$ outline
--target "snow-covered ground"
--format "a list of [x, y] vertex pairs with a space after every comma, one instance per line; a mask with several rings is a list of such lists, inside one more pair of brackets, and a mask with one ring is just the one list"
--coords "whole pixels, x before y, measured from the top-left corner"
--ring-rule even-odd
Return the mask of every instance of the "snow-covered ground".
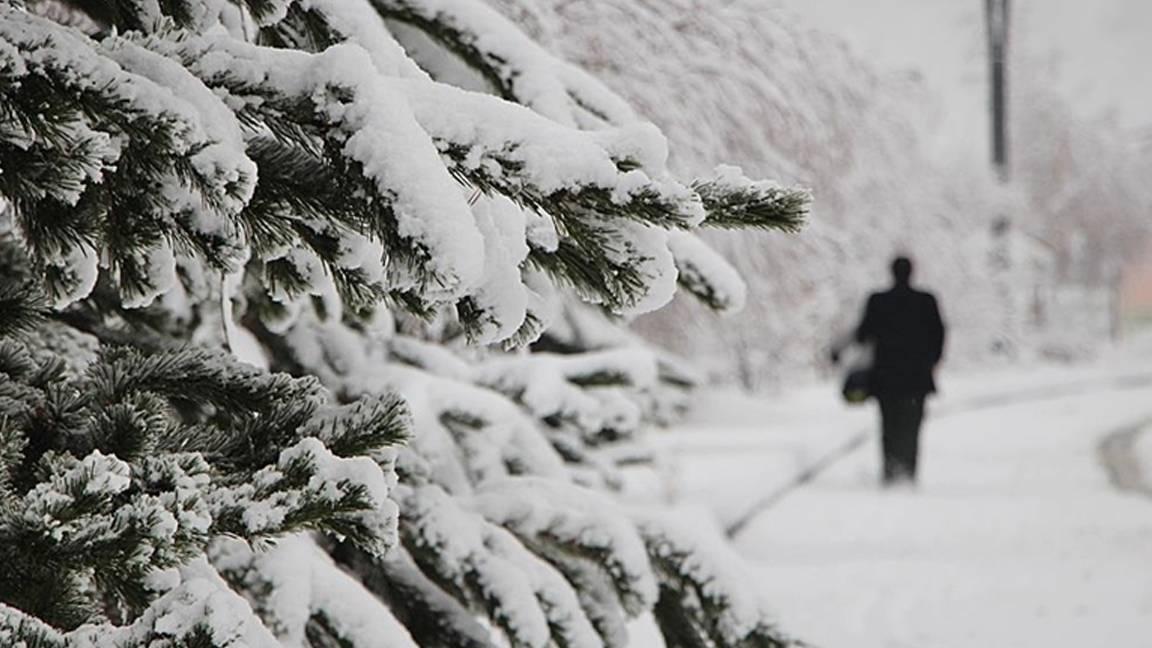
[[[786, 630], [823, 648], [1078, 647], [1145, 648], [1152, 643], [1152, 499], [1115, 489], [1099, 456], [1100, 442], [1111, 433], [1152, 417], [1152, 355], [1147, 342], [1122, 348], [1093, 366], [1073, 368], [1031, 367], [942, 376], [943, 394], [933, 402], [922, 440], [922, 476], [917, 490], [883, 491], [876, 486], [879, 462], [873, 409], [840, 406], [832, 386], [808, 387], [757, 402], [734, 394], [713, 394], [689, 423], [658, 438], [665, 467], [660, 496], [673, 500], [687, 512], [706, 514], [720, 526], [730, 524], [767, 494], [787, 490], [787, 494], [754, 518], [736, 538], [736, 548], [750, 563], [748, 584], [759, 590]], [[848, 447], [867, 430], [866, 441], [801, 487], [786, 489], [805, 468]], [[1130, 445], [1145, 459], [1145, 476], [1152, 473], [1152, 430]]]

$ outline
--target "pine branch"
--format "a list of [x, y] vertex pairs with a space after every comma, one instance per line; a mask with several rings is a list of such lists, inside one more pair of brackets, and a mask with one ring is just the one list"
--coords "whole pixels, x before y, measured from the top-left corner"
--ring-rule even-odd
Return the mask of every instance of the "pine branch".
[[738, 597], [746, 595], [735, 586], [741, 575], [730, 571], [726, 573], [717, 563], [716, 548], [707, 551], [683, 530], [674, 529], [652, 516], [637, 523], [644, 538], [653, 567], [660, 583], [660, 595], [654, 612], [668, 646], [678, 648], [694, 648], [715, 646], [721, 648], [803, 648], [805, 644], [788, 637], [767, 620], [766, 616], [747, 601], [739, 601]]
[[[97, 250], [106, 256], [128, 302], [146, 302], [166, 287], [159, 283], [156, 251], [183, 248], [197, 251], [211, 267], [228, 269], [239, 254], [231, 230], [235, 210], [250, 190], [249, 162], [241, 155], [225, 159], [208, 135], [214, 129], [172, 97], [171, 91], [118, 65], [117, 60], [153, 73], [156, 68], [140, 61], [152, 56], [124, 41], [111, 39], [101, 46], [50, 21], [6, 8], [0, 8], [0, 37], [20, 56], [6, 72], [12, 77], [0, 87], [0, 112], [8, 117], [0, 122], [0, 161], [6, 166], [0, 194], [10, 202], [31, 256], [47, 273], [50, 292], [62, 304], [84, 296], [91, 288]], [[88, 252], [77, 257], [76, 246], [83, 245]], [[188, 74], [168, 69], [157, 74]]]
[[677, 280], [680, 287], [686, 290], [710, 308], [722, 314], [733, 314], [742, 310], [746, 304], [747, 287], [739, 273], [729, 261], [692, 232], [671, 232], [669, 236], [669, 248], [673, 255], [678, 272]]
[[388, 487], [380, 465], [373, 459], [363, 456], [344, 458], [334, 455], [316, 437], [306, 437], [280, 452], [275, 462], [252, 475], [250, 479], [240, 483], [232, 482], [228, 489], [214, 494], [214, 532], [238, 535], [249, 538], [266, 538], [308, 530], [318, 530], [345, 538], [370, 553], [382, 555], [395, 543], [396, 508], [387, 498]]
[[46, 307], [46, 300], [35, 286], [16, 281], [0, 283], [0, 338], [30, 332], [45, 319]]
[[459, 601], [441, 589], [420, 570], [406, 549], [399, 547], [390, 553], [386, 559], [374, 558], [346, 544], [339, 544], [332, 552], [336, 561], [358, 574], [364, 585], [384, 602], [390, 610], [407, 628], [420, 646], [435, 645], [465, 648], [491, 648], [495, 645], [488, 630], [475, 619], [473, 613], [461, 605]]
[[[554, 547], [566, 554], [581, 557], [602, 566], [609, 576], [622, 608], [627, 616], [634, 616], [649, 608], [656, 600], [656, 584], [646, 559], [634, 560], [643, 554], [642, 541], [636, 530], [617, 508], [603, 496], [562, 482], [537, 478], [517, 477], [487, 484], [475, 497], [475, 507], [490, 522], [507, 526], [509, 531], [531, 543]], [[507, 507], [509, 501], [518, 503], [519, 507]], [[517, 515], [508, 515], [514, 509]]]
[[646, 294], [646, 283], [636, 265], [620, 259], [621, 255], [605, 256], [604, 251], [616, 245], [616, 228], [593, 219], [581, 220], [574, 219], [557, 226], [564, 232], [555, 249], [550, 251], [531, 250], [529, 260], [535, 267], [543, 271], [559, 284], [574, 289], [578, 295], [590, 301], [598, 301], [611, 311], [619, 312], [634, 304]]
[[411, 436], [412, 419], [406, 402], [394, 393], [380, 395], [365, 395], [350, 404], [320, 412], [300, 431], [303, 436], [313, 436], [319, 439], [338, 457], [369, 455], [382, 448], [398, 446], [407, 442]]
[[424, 0], [372, 0], [373, 4], [384, 18], [406, 23], [420, 30], [451, 51], [485, 78], [497, 94], [506, 100], [520, 103], [564, 125], [601, 127], [633, 122], [637, 119], [628, 104], [584, 71], [557, 58], [537, 44], [501, 14], [485, 3], [467, 0], [449, 6]]
[[284, 17], [272, 24], [262, 25], [257, 40], [258, 44], [280, 48], [295, 49], [310, 52], [319, 52], [332, 45], [347, 40], [347, 35], [337, 31], [323, 13], [314, 7], [304, 8], [300, 3], [290, 2]]
[[68, 648], [68, 643], [65, 637], [55, 629], [38, 619], [10, 606], [0, 603], [0, 636], [13, 646], [19, 646], [23, 648]]
[[[352, 72], [340, 80], [316, 81], [313, 87], [299, 87], [298, 79], [313, 77], [311, 70], [329, 70], [333, 64], [348, 68], [372, 67], [363, 50], [341, 45], [314, 56], [181, 33], [164, 39], [154, 37], [138, 40], [143, 46], [181, 62], [207, 86], [232, 97], [254, 154], [263, 160], [253, 205], [240, 216], [250, 234], [274, 233], [273, 241], [253, 241], [254, 249], [274, 249], [294, 228], [291, 223], [311, 217], [372, 238], [381, 244], [387, 254], [387, 289], [395, 297], [408, 292], [419, 302], [426, 296], [463, 290], [467, 260], [456, 253], [454, 239], [467, 238], [468, 229], [475, 230], [463, 199], [453, 199], [453, 191], [445, 187], [436, 197], [425, 191], [415, 194], [412, 187], [386, 172], [384, 152], [361, 144], [350, 146], [348, 142], [390, 137], [409, 146], [407, 161], [444, 168], [433, 148], [414, 122], [409, 124], [393, 114], [400, 106], [383, 78]], [[231, 58], [230, 70], [201, 64], [207, 53]], [[460, 220], [454, 238], [429, 223]]]
[[502, 98], [516, 102], [515, 74], [505, 67], [506, 62], [496, 55], [491, 54], [478, 46], [478, 34], [453, 21], [454, 16], [448, 12], [438, 12], [424, 8], [423, 3], [406, 0], [372, 0], [373, 4], [384, 18], [405, 23], [417, 28], [434, 38], [481, 73]]
[[799, 231], [809, 213], [812, 196], [810, 191], [798, 188], [782, 187], [774, 183], [748, 180], [737, 167], [722, 167], [717, 168], [717, 175], [713, 178], [694, 181], [692, 187], [701, 198], [709, 217], [703, 222], [706, 226], [730, 229], [737, 228], [754, 228], [775, 230], [793, 233]]
[[[403, 403], [394, 396], [381, 396], [343, 406], [320, 409], [321, 392], [314, 381], [270, 375], [200, 350], [146, 355], [129, 349], [107, 350], [80, 379], [60, 381], [63, 363], [40, 364], [19, 344], [3, 341], [0, 352], [0, 418], [0, 559], [15, 567], [0, 574], [0, 602], [13, 604], [60, 628], [70, 628], [95, 617], [101, 606], [116, 619], [134, 619], [149, 610], [155, 595], [146, 583], [154, 570], [177, 566], [202, 553], [210, 538], [226, 533], [256, 541], [309, 529], [338, 534], [373, 554], [382, 554], [395, 540], [396, 515], [381, 466], [391, 471], [388, 447], [406, 440], [409, 423]], [[328, 440], [344, 457], [333, 455], [320, 439]]]
[[[690, 228], [700, 222], [704, 215], [697, 196], [687, 188], [662, 177], [650, 176], [641, 164], [616, 149], [615, 133], [592, 134], [557, 124], [528, 109], [509, 102], [439, 84], [406, 82], [404, 86], [417, 119], [433, 138], [456, 178], [487, 193], [499, 193], [520, 204], [563, 221], [594, 214], [602, 218], [623, 218], [668, 228]], [[467, 122], [467, 128], [459, 128], [453, 120], [445, 120], [445, 112]], [[517, 124], [516, 130], [506, 127], [511, 123]]]

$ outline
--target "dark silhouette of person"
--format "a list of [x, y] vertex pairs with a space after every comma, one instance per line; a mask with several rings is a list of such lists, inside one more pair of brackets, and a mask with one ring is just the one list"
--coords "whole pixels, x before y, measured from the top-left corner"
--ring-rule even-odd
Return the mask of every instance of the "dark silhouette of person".
[[894, 284], [890, 289], [870, 295], [862, 320], [854, 333], [856, 342], [872, 345], [873, 361], [869, 377], [869, 391], [878, 400], [881, 418], [883, 465], [883, 483], [888, 485], [904, 481], [913, 483], [916, 478], [920, 431], [926, 397], [937, 390], [933, 371], [942, 357], [946, 330], [935, 297], [930, 293], [912, 288], [911, 283], [913, 264], [909, 258], [901, 256], [892, 260], [891, 269]]

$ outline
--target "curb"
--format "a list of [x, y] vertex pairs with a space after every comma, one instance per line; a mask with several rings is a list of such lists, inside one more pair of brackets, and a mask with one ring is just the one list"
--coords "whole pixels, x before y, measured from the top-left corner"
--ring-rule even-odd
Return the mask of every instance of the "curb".
[[1152, 417], [1113, 431], [1105, 436], [1097, 446], [1098, 457], [1114, 487], [1121, 491], [1136, 493], [1152, 498], [1152, 485], [1135, 451], [1135, 442], [1140, 435], [1152, 432]]

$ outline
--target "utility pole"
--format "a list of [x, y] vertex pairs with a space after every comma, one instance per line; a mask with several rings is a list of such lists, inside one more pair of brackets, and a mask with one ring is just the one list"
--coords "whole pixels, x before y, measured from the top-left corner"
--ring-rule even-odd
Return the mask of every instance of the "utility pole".
[[987, 37], [988, 37], [991, 124], [993, 165], [1001, 182], [1007, 182], [1009, 177], [1007, 122], [1007, 82], [1006, 67], [1009, 30], [1010, 0], [985, 0]]

